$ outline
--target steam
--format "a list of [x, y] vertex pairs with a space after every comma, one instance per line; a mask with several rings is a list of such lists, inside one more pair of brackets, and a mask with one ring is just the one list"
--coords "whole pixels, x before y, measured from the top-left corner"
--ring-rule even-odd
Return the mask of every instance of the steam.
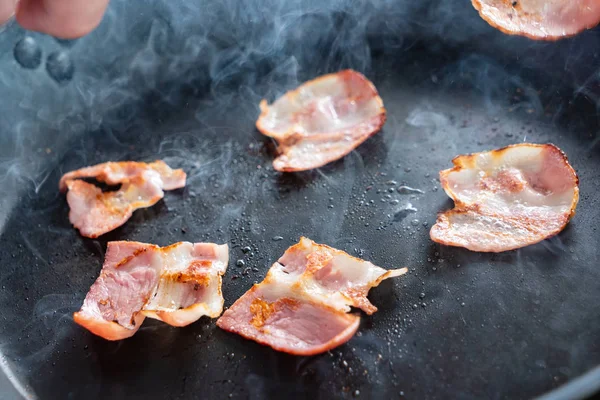
[[[187, 171], [189, 186], [183, 196], [205, 199], [191, 205], [183, 201], [167, 227], [170, 232], [183, 225], [193, 238], [211, 232], [210, 240], [226, 242], [231, 238], [225, 227], [244, 232], [239, 228], [274, 236], [302, 226], [314, 240], [330, 243], [340, 242], [352, 192], [369, 160], [357, 150], [331, 168], [283, 179], [271, 170], [265, 142], [253, 130], [260, 99], [272, 100], [308, 78], [349, 67], [377, 78], [403, 76], [404, 68], [414, 68], [409, 59], [418, 56], [420, 46], [448, 60], [429, 80], [448, 89], [474, 90], [483, 97], [488, 114], [498, 113], [499, 97], [516, 110], [543, 115], [543, 101], [531, 82], [542, 67], [549, 77], [560, 77], [547, 91], [563, 86], [566, 74], [577, 96], [584, 96], [597, 107], [600, 103], [598, 70], [585, 57], [600, 40], [589, 32], [571, 41], [552, 45], [501, 35], [482, 21], [468, 3], [451, 2], [318, 0], [210, 1], [137, 1], [113, 0], [101, 26], [93, 34], [77, 41], [66, 50], [76, 66], [73, 80], [59, 86], [42, 68], [24, 71], [12, 58], [14, 42], [26, 34], [13, 23], [2, 30], [0, 86], [3, 98], [0, 122], [0, 233], [5, 234], [6, 223], [21, 199], [37, 199], [44, 192], [52, 193], [43, 205], [29, 214], [52, 212], [60, 195], [54, 190], [60, 173], [98, 161], [88, 139], [97, 137], [117, 157], [138, 156], [143, 160], [162, 159]], [[19, 362], [30, 366], [43, 359], [70, 333], [70, 313], [79, 307], [81, 299], [68, 294], [41, 293], [24, 332], [32, 331], [40, 323], [54, 339], [41, 348], [27, 348], [28, 355]], [[325, 196], [316, 204], [301, 203], [315, 211], [306, 220], [289, 221], [276, 232], [265, 232], [254, 210], [288, 195], [283, 190], [315, 190], [316, 185], [332, 192], [333, 203]], [[402, 144], [396, 135], [431, 135], [431, 143], [442, 139], [448, 126], [449, 114], [431, 101], [407, 105], [404, 116], [389, 115], [405, 123], [406, 132], [386, 133], [390, 151]], [[149, 136], [142, 149], [130, 150], [131, 137], [168, 128], [158, 140]], [[44, 57], [62, 47], [54, 39], [28, 32], [44, 50]], [[43, 263], [49, 260], [26, 235], [42, 232], [34, 228], [22, 236], [25, 249]], [[282, 253], [283, 242], [265, 256], [265, 268]], [[203, 226], [185, 226], [190, 214], [202, 216]], [[233, 128], [249, 132], [246, 142], [231, 138]], [[259, 378], [247, 377], [258, 398], [262, 391]], [[17, 338], [7, 338], [0, 349], [9, 354]], [[5, 291], [0, 293], [0, 302], [7, 304], [15, 300]], [[50, 234], [58, 236], [67, 228], [49, 226]], [[0, 366], [10, 375], [11, 366], [0, 355]], [[212, 196], [228, 200], [226, 205], [209, 202]], [[561, 242], [547, 242], [547, 246], [563, 251]], [[214, 126], [216, 118], [227, 122], [227, 126]], [[103, 251], [98, 242], [93, 242], [99, 255]], [[4, 269], [0, 283], [10, 277]], [[285, 236], [288, 245], [298, 239]], [[380, 87], [385, 102], [387, 87]], [[167, 208], [177, 200], [167, 198]], [[506, 59], [497, 59], [499, 48]], [[407, 85], [420, 85], [409, 78]]]
[[[76, 42], [68, 51], [75, 64], [75, 78], [66, 85], [58, 87], [41, 68], [33, 72], [24, 71], [11, 59], [11, 51], [3, 51], [3, 61], [11, 66], [3, 69], [0, 80], [5, 97], [21, 100], [3, 104], [3, 119], [0, 123], [4, 151], [0, 151], [0, 181], [7, 193], [0, 203], [0, 232], [20, 190], [33, 186], [35, 193], [44, 184], [64, 154], [83, 134], [100, 128], [118, 143], [118, 134], [134, 127], [149, 97], [156, 99], [154, 111], [166, 113], [185, 104], [190, 98], [211, 95], [212, 102], [222, 103], [224, 111], [235, 95], [247, 99], [236, 113], [249, 122], [256, 117], [258, 99], [265, 97], [271, 100], [307, 78], [344, 68], [353, 68], [368, 74], [373, 70], [373, 52], [400, 53], [409, 49], [419, 40], [445, 40], [446, 45], [461, 46], [468, 43], [483, 50], [511, 43], [521, 53], [525, 50], [533, 56], [523, 58], [524, 64], [538, 65], [552, 56], [545, 45], [499, 35], [477, 16], [474, 10], [445, 2], [401, 2], [389, 0], [379, 2], [267, 0], [251, 5], [230, 0], [219, 2], [153, 2], [151, 7], [144, 6], [144, 18], [129, 18], [139, 13], [139, 5], [123, 1], [113, 1], [101, 26], [91, 35]], [[457, 74], [469, 80], [486, 93], [486, 100], [506, 88], [499, 76], [504, 67], [468, 56], [457, 67]], [[541, 112], [541, 104], [536, 93], [526, 90], [516, 107]], [[578, 92], [588, 95], [598, 76], [596, 70], [577, 83]], [[49, 37], [31, 34], [44, 48], [55, 49], [60, 46]], [[24, 33], [12, 23], [4, 34], [19, 37]], [[510, 76], [513, 85], [527, 88], [515, 73]], [[579, 52], [562, 58], [569, 60], [583, 57]], [[201, 124], [204, 117], [201, 107], [196, 115]], [[565, 46], [557, 46], [556, 53], [565, 53]], [[4, 46], [13, 44], [8, 39]]]

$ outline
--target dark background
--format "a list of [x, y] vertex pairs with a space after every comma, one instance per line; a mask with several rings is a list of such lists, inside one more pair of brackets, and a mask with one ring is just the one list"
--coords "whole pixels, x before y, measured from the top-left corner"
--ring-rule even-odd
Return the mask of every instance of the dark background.
[[[600, 30], [588, 31], [572, 39], [549, 44], [501, 34], [482, 21], [468, 1], [216, 1], [113, 1], [101, 26], [91, 35], [77, 41], [59, 41], [9, 24], [0, 35], [0, 178], [4, 192], [0, 199], [0, 347], [2, 364], [29, 397], [43, 399], [230, 398], [483, 398], [506, 399], [530, 398], [551, 390], [600, 364], [600, 317], [596, 309], [600, 296], [598, 232], [600, 171], [598, 103]], [[291, 357], [220, 330], [208, 318], [180, 330], [148, 319], [133, 339], [110, 343], [73, 324], [72, 317], [101, 268], [107, 241], [128, 239], [165, 245], [181, 240], [229, 243], [231, 262], [223, 284], [226, 307], [263, 277], [271, 264], [302, 235], [390, 268], [409, 267], [410, 274], [385, 282], [369, 296], [380, 312], [363, 318], [359, 332], [349, 343], [319, 357]], [[453, 205], [439, 187], [438, 170], [448, 168], [454, 155], [524, 142], [553, 142], [565, 151], [581, 179], [581, 195], [576, 217], [561, 234], [535, 246], [499, 254], [482, 254], [432, 244], [427, 233], [438, 212]], [[345, 158], [315, 171], [281, 175], [271, 168], [275, 145], [254, 129], [260, 98], [273, 99], [310, 77], [351, 67], [364, 73], [377, 85], [389, 114], [383, 130]], [[159, 158], [188, 172], [187, 188], [169, 193], [153, 208], [136, 211], [129, 223], [97, 240], [84, 239], [69, 225], [67, 202], [57, 189], [59, 177], [69, 170], [110, 160], [153, 160]], [[394, 189], [404, 183], [425, 193], [404, 195]]]

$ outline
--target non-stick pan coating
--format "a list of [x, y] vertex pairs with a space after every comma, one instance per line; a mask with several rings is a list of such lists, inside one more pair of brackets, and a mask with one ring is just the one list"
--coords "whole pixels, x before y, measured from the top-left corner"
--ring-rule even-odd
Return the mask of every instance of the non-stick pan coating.
[[[597, 30], [554, 45], [505, 36], [482, 23], [466, 1], [458, 11], [434, 2], [429, 7], [390, 2], [358, 9], [324, 1], [305, 6], [296, 1], [277, 9], [273, 4], [236, 6], [232, 1], [198, 6], [171, 3], [114, 1], [102, 26], [90, 36], [74, 43], [33, 35], [45, 55], [61, 50], [73, 61], [73, 74], [54, 80], [44, 64], [33, 70], [23, 68], [14, 60], [13, 46], [26, 34], [12, 24], [0, 37], [2, 71], [1, 140], [4, 221], [0, 241], [0, 340], [3, 364], [26, 393], [38, 399], [405, 398], [521, 399], [542, 395], [600, 364], [600, 289], [599, 246], [600, 155], [598, 151], [597, 71], [599, 38]], [[369, 297], [380, 310], [372, 316], [363, 315], [359, 333], [347, 344], [317, 357], [291, 357], [218, 329], [207, 317], [181, 330], [148, 319], [134, 338], [110, 343], [73, 324], [72, 317], [99, 272], [108, 240], [133, 240], [164, 245], [183, 240], [229, 243], [231, 260], [223, 285], [226, 307], [262, 278], [272, 263], [302, 235], [346, 251], [386, 268], [409, 267], [410, 274], [382, 283]], [[437, 212], [453, 206], [436, 179], [454, 156], [522, 142], [555, 143], [567, 154], [580, 179], [581, 196], [576, 216], [560, 235], [525, 249], [498, 254], [481, 254], [431, 243], [428, 232]], [[275, 145], [253, 128], [261, 97], [272, 99], [308, 78], [347, 67], [362, 71], [376, 84], [389, 115], [384, 129], [345, 158], [312, 172], [277, 174], [271, 167]], [[169, 193], [154, 207], [136, 212], [124, 226], [96, 240], [84, 239], [69, 225], [66, 198], [56, 190], [60, 176], [69, 170], [110, 160], [153, 160], [159, 158], [188, 172], [187, 188]], [[265, 21], [281, 21], [280, 37], [273, 34]], [[259, 15], [268, 8], [273, 14], [252, 22], [244, 14]], [[404, 184], [424, 193], [398, 193]], [[123, 40], [110, 34], [116, 30], [128, 33]], [[320, 26], [334, 31], [314, 32]]]

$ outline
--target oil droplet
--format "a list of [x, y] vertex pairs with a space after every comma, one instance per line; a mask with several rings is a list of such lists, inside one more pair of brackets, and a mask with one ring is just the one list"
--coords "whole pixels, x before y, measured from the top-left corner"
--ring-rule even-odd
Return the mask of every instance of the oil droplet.
[[279, 241], [283, 240], [283, 237], [281, 236], [275, 236], [271, 239], [274, 241]]
[[239, 267], [244, 267], [245, 265], [245, 264], [244, 260], [238, 259], [236, 262], [236, 266]]
[[48, 73], [52, 79], [59, 83], [65, 83], [69, 81], [73, 78], [75, 68], [73, 63], [67, 53], [62, 51], [58, 51], [60, 52], [55, 52], [49, 55], [46, 64], [46, 69]]
[[408, 186], [402, 185], [397, 188], [398, 193], [403, 194], [423, 194], [424, 192], [422, 190], [414, 188]]
[[14, 57], [17, 62], [24, 68], [29, 69], [34, 69], [38, 67], [41, 63], [42, 53], [41, 49], [37, 43], [33, 38], [27, 36], [19, 41], [14, 48]]
[[397, 211], [394, 215], [393, 221], [396, 222], [402, 221], [404, 219], [411, 213], [417, 211], [417, 209], [413, 207], [411, 203], [409, 203], [402, 209]]

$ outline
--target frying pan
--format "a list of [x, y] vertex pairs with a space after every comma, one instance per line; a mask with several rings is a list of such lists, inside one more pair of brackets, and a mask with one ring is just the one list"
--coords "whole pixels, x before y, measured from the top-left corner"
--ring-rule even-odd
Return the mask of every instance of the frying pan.
[[[3, 398], [56, 399], [386, 398], [439, 399], [585, 398], [598, 389], [600, 357], [600, 278], [598, 237], [600, 188], [598, 81], [600, 31], [594, 30], [561, 42], [545, 43], [504, 35], [481, 21], [468, 2], [353, 1], [114, 1], [99, 29], [78, 41], [60, 41], [7, 25], [0, 36], [1, 88], [0, 148], [2, 180], [0, 255], [0, 340]], [[380, 310], [372, 316], [363, 315], [359, 333], [344, 346], [315, 357], [291, 357], [221, 330], [207, 317], [182, 330], [149, 320], [132, 339], [108, 343], [74, 324], [71, 318], [99, 273], [108, 240], [132, 240], [167, 245], [181, 240], [229, 243], [231, 261], [223, 285], [226, 307], [262, 278], [272, 263], [302, 235], [389, 268], [409, 267], [410, 274], [382, 283], [369, 297]], [[428, 231], [438, 212], [453, 206], [439, 186], [438, 171], [450, 167], [453, 156], [523, 142], [554, 143], [565, 151], [580, 178], [581, 197], [576, 216], [562, 233], [534, 246], [498, 254], [485, 254], [437, 245], [429, 240]], [[253, 128], [261, 97], [271, 100], [308, 78], [350, 67], [365, 73], [377, 85], [389, 113], [383, 130], [341, 160], [314, 171], [280, 174], [270, 167], [276, 146]], [[56, 187], [60, 176], [69, 170], [110, 160], [153, 160], [159, 158], [188, 172], [188, 186], [170, 193], [154, 207], [139, 211], [122, 227], [95, 240], [83, 238], [69, 224], [67, 203]], [[396, 189], [403, 184], [422, 191], [405, 194]]]

